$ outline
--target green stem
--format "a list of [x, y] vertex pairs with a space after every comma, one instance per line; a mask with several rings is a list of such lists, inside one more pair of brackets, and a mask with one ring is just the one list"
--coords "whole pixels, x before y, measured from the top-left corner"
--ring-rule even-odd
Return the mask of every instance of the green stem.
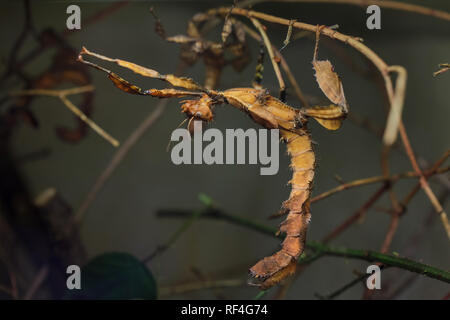
[[262, 290], [252, 299], [255, 300], [260, 300], [265, 296], [268, 291], [269, 290]]
[[[311, 241], [306, 243], [306, 247], [313, 251], [312, 255], [307, 256], [298, 262], [304, 262], [304, 260], [314, 260], [323, 255], [328, 255], [363, 260], [370, 262], [379, 262], [389, 266], [397, 267], [406, 270], [445, 282], [450, 283], [450, 272], [443, 270], [405, 258], [392, 255], [384, 254], [375, 251], [354, 249], [329, 246], [319, 242]], [[201, 217], [213, 218], [227, 221], [273, 237], [277, 237], [275, 228], [244, 218], [240, 216], [227, 213], [215, 208], [209, 208]], [[157, 215], [161, 217], [184, 217], [192, 215], [192, 211], [186, 210], [158, 210]], [[283, 236], [277, 236], [280, 238]]]
[[157, 247], [152, 253], [142, 260], [144, 264], [147, 263], [151, 261], [151, 260], [165, 251], [170, 248], [187, 229], [204, 213], [211, 209], [213, 205], [213, 200], [204, 194], [202, 192], [199, 196], [199, 200], [205, 205], [204, 209], [191, 212], [188, 217], [185, 221], [169, 238], [164, 244]]

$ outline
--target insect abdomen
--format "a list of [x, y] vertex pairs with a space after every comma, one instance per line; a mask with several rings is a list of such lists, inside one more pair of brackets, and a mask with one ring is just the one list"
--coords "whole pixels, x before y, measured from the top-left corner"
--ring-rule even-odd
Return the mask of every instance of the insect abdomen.
[[281, 223], [279, 231], [286, 234], [282, 249], [289, 253], [296, 260], [303, 251], [308, 223], [310, 219], [309, 202], [311, 186], [314, 176], [315, 156], [309, 134], [301, 135], [287, 131], [282, 131], [282, 136], [287, 142], [287, 150], [291, 158], [291, 167], [293, 171], [293, 177], [289, 182], [292, 188], [289, 198], [283, 204], [283, 209], [287, 214], [286, 220]]
[[281, 214], [287, 214], [286, 218], [280, 225], [279, 231], [286, 235], [280, 250], [274, 254], [261, 260], [249, 270], [257, 278], [262, 278], [263, 282], [261, 288], [267, 288], [277, 283], [294, 272], [297, 259], [301, 255], [304, 250], [307, 229], [310, 218], [309, 202], [311, 185], [314, 176], [315, 156], [312, 147], [312, 143], [309, 135], [305, 130], [302, 134], [285, 130], [280, 130], [282, 138], [287, 142], [287, 150], [291, 158], [291, 167], [293, 171], [293, 177], [290, 181], [292, 188], [289, 198], [283, 203]]

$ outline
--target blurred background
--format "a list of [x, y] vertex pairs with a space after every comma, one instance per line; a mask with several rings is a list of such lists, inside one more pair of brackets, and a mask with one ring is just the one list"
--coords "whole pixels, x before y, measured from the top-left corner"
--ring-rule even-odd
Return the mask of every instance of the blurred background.
[[[1, 66], [1, 104], [1, 137], [0, 276], [0, 298], [9, 299], [15, 282], [17, 298], [59, 298], [65, 291], [58, 287], [65, 275], [57, 274], [67, 260], [81, 265], [106, 252], [125, 252], [142, 261], [168, 241], [185, 220], [159, 217], [155, 213], [162, 209], [200, 210], [203, 206], [197, 195], [204, 193], [223, 211], [276, 228], [280, 220], [267, 220], [289, 195], [289, 160], [281, 144], [279, 174], [272, 176], [259, 176], [260, 165], [173, 165], [166, 148], [172, 132], [184, 118], [179, 109], [179, 99], [169, 99], [161, 114], [128, 152], [84, 212], [78, 228], [68, 228], [94, 185], [118, 150], [90, 129], [82, 127], [58, 97], [38, 96], [30, 100], [8, 96], [11, 91], [31, 88], [34, 80], [56, 63], [54, 57], [65, 48], [75, 57], [82, 46], [110, 57], [123, 59], [167, 73], [175, 73], [180, 60], [180, 46], [163, 40], [154, 32], [154, 20], [149, 10], [152, 5], [169, 35], [185, 34], [188, 20], [195, 14], [212, 8], [231, 5], [232, 1], [130, 1], [125, 3], [106, 1], [31, 1], [29, 10], [33, 25], [18, 51], [14, 48], [26, 22], [24, 1], [3, 1], [0, 5]], [[415, 152], [425, 168], [433, 164], [450, 146], [449, 126], [450, 72], [433, 77], [439, 63], [450, 62], [449, 21], [419, 14], [381, 8], [381, 30], [367, 30], [365, 7], [350, 5], [302, 3], [260, 3], [253, 6], [254, 10], [315, 25], [339, 25], [339, 32], [359, 37], [389, 65], [403, 65], [409, 73], [403, 119]], [[278, 249], [280, 240], [221, 220], [199, 218], [165, 250], [146, 263], [156, 282], [160, 299], [251, 299], [259, 290], [246, 285], [248, 267]], [[351, 115], [340, 130], [331, 133], [312, 121], [310, 127], [316, 146], [318, 164], [314, 184], [313, 197], [338, 185], [336, 174], [345, 182], [381, 174], [381, 140], [373, 131], [383, 131], [387, 112], [386, 97], [377, 72], [369, 62], [351, 47], [322, 37], [319, 53], [320, 59], [330, 59], [342, 80]], [[92, 68], [77, 74], [82, 80], [77, 84], [54, 78], [59, 85], [51, 89], [63, 89], [91, 83], [96, 87], [93, 93], [68, 96], [78, 107], [91, 98], [89, 114], [98, 125], [123, 143], [157, 107], [159, 99], [127, 94], [115, 88], [103, 73]], [[419, 191], [402, 216], [389, 251], [446, 270], [450, 268], [449, 242], [441, 222], [423, 191]], [[323, 257], [306, 268], [282, 296], [287, 299], [311, 299], [331, 293], [355, 278], [354, 271], [365, 272], [369, 262], [333, 257]], [[381, 184], [373, 184], [341, 192], [314, 204], [308, 239], [319, 241], [354, 213], [380, 188]], [[386, 192], [361, 219], [331, 241], [332, 245], [379, 251], [389, 227], [391, 202]], [[382, 288], [371, 298], [420, 299], [441, 299], [449, 293], [449, 284], [393, 268], [382, 271]], [[327, 103], [315, 80], [311, 64], [314, 46], [313, 38], [306, 36], [290, 43], [282, 52], [299, 84], [311, 103]], [[251, 86], [260, 44], [247, 36], [251, 61], [240, 74], [227, 65], [223, 70], [218, 89]], [[250, 118], [233, 108], [224, 106], [217, 108], [215, 121], [210, 125], [223, 131], [227, 128], [259, 128]], [[125, 78], [144, 88], [165, 88], [164, 82], [140, 77], [126, 70], [103, 63]], [[391, 173], [413, 171], [400, 143], [390, 154]], [[449, 175], [431, 178], [430, 185], [448, 212]], [[66, 32], [67, 7], [71, 3], [81, 7], [81, 30]], [[274, 45], [280, 48], [286, 36], [287, 27], [261, 21]], [[263, 84], [277, 97], [277, 81], [270, 62], [266, 57]], [[417, 179], [404, 179], [393, 185], [398, 197], [402, 200], [416, 183]], [[403, 1], [449, 12], [450, 2], [443, 0]], [[193, 66], [183, 73], [199, 82], [204, 82], [205, 67], [201, 59]], [[364, 281], [336, 297], [340, 299], [359, 299], [364, 295]], [[20, 72], [8, 71], [10, 61], [21, 61], [38, 47], [41, 52], [20, 68]], [[231, 280], [228, 288], [195, 290], [206, 281]], [[302, 106], [288, 83], [287, 102], [293, 106]], [[208, 39], [220, 42], [221, 23], [208, 35]], [[273, 298], [281, 293], [275, 287], [265, 297]], [[54, 267], [54, 246], [58, 251], [58, 267]], [[235, 16], [247, 25], [254, 28], [246, 18]], [[62, 37], [64, 45], [54, 45], [57, 37]], [[63, 125], [71, 130], [54, 130]]]

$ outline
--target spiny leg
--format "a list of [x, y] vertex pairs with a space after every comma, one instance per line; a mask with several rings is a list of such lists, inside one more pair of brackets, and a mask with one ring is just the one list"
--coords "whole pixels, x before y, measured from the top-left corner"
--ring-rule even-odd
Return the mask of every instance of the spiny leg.
[[317, 106], [305, 108], [300, 109], [300, 112], [305, 116], [314, 118], [318, 122], [324, 127], [329, 130], [336, 130], [340, 128], [344, 119], [345, 119], [348, 113], [346, 108], [342, 106], [332, 104], [328, 106]]
[[157, 71], [143, 67], [133, 63], [118, 59], [113, 59], [91, 52], [84, 47], [78, 56], [78, 60], [83, 63], [93, 67], [108, 74], [109, 79], [113, 82], [115, 86], [125, 92], [133, 94], [146, 95], [162, 98], [194, 96], [203, 96], [204, 92], [187, 91], [170, 88], [166, 89], [152, 89], [144, 90], [132, 84], [111, 71], [94, 63], [84, 60], [82, 55], [88, 55], [93, 56], [102, 60], [113, 62], [121, 66], [129, 69], [141, 75], [162, 80], [179, 87], [183, 87], [189, 90], [202, 89], [202, 87], [198, 85], [191, 79], [178, 77], [171, 75], [160, 75]]
[[204, 91], [204, 88], [193, 80], [189, 78], [182, 77], [178, 77], [171, 74], [165, 75], [161, 74], [155, 70], [151, 69], [123, 60], [110, 58], [90, 51], [84, 47], [83, 47], [79, 55], [78, 60], [110, 74], [112, 72], [93, 63], [83, 60], [83, 55], [87, 55], [95, 57], [102, 60], [111, 62], [115, 63], [120, 66], [128, 69], [132, 71], [145, 77], [153, 78], [161, 80], [167, 82], [173, 86], [178, 87], [184, 88], [188, 90], [195, 90]]

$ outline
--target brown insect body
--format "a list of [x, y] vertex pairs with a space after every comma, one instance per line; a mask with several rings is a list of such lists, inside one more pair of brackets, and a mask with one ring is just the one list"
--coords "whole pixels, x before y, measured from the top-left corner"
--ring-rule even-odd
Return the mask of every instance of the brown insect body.
[[[293, 176], [290, 182], [292, 189], [289, 197], [283, 204], [278, 216], [286, 215], [286, 219], [280, 224], [279, 232], [285, 234], [281, 249], [274, 254], [261, 260], [250, 269], [252, 276], [261, 281], [260, 287], [264, 289], [273, 286], [294, 272], [297, 260], [304, 250], [307, 228], [311, 216], [309, 207], [310, 191], [314, 175], [315, 157], [312, 147], [312, 142], [307, 127], [308, 117], [314, 118], [327, 129], [334, 130], [339, 128], [346, 114], [346, 107], [339, 105], [346, 100], [337, 101], [338, 106], [316, 107], [297, 109], [291, 107], [269, 94], [267, 90], [256, 88], [235, 88], [223, 91], [210, 90], [200, 86], [191, 79], [159, 74], [157, 71], [136, 65], [123, 60], [107, 58], [83, 48], [79, 56], [79, 61], [92, 66], [108, 74], [115, 86], [124, 91], [132, 94], [147, 95], [160, 98], [177, 97], [195, 97], [182, 103], [181, 111], [187, 115], [190, 120], [212, 121], [214, 107], [219, 104], [229, 104], [245, 112], [257, 123], [268, 129], [280, 129], [281, 139], [287, 143], [287, 151], [291, 158], [290, 166], [293, 171]], [[83, 55], [89, 55], [104, 60], [113, 62], [123, 67], [128, 68], [141, 75], [165, 81], [176, 87], [182, 87], [188, 91], [171, 88], [167, 89], [152, 89], [144, 90], [128, 82], [117, 75], [106, 69], [83, 59]]]
[[[292, 188], [289, 198], [283, 204], [280, 215], [287, 215], [286, 219], [281, 223], [279, 231], [286, 235], [281, 250], [272, 255], [261, 260], [250, 269], [252, 276], [263, 281], [260, 287], [267, 288], [277, 283], [295, 271], [296, 261], [304, 250], [307, 227], [311, 216], [309, 206], [310, 190], [314, 175], [315, 157], [312, 147], [312, 142], [306, 125], [307, 121], [298, 110], [287, 105], [270, 95], [264, 90], [248, 88], [236, 88], [224, 91], [223, 95], [230, 104], [247, 112], [256, 122], [269, 129], [279, 128], [282, 139], [287, 143], [287, 151], [291, 158], [291, 167], [293, 171], [293, 177], [290, 181]], [[296, 127], [300, 120], [301, 128]]]

